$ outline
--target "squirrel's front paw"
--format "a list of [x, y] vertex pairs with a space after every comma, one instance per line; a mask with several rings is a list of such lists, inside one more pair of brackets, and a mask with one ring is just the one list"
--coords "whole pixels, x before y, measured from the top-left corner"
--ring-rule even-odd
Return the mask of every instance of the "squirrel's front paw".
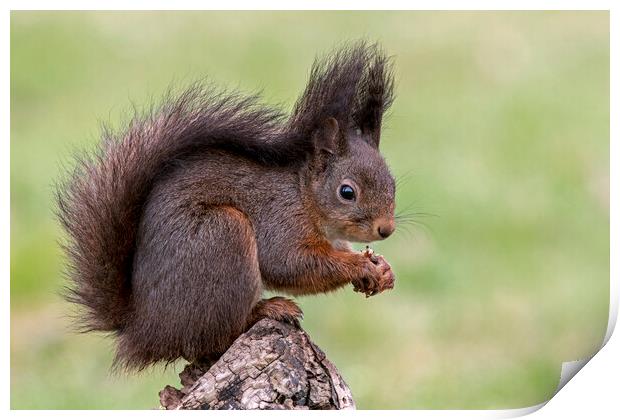
[[363, 253], [364, 256], [368, 258], [366, 264], [367, 270], [367, 274], [352, 282], [355, 291], [364, 293], [368, 297], [373, 296], [386, 290], [393, 289], [394, 285], [395, 277], [390, 265], [383, 256], [375, 254], [371, 249], [367, 248]]

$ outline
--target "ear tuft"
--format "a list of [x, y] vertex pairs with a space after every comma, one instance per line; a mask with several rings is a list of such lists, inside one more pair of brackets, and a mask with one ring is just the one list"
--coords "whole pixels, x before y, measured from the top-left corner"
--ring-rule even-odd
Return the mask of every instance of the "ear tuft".
[[315, 142], [317, 149], [325, 151], [333, 155], [337, 150], [337, 146], [339, 131], [339, 125], [337, 120], [333, 117], [329, 117], [324, 121], [322, 126], [317, 130], [315, 137]]

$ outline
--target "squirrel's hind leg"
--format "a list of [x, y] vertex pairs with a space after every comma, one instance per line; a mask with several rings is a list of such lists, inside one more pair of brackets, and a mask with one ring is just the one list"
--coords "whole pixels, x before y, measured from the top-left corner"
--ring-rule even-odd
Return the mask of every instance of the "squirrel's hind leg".
[[261, 319], [264, 318], [270, 318], [279, 321], [289, 323], [299, 328], [299, 321], [303, 316], [303, 312], [293, 300], [278, 296], [267, 299], [260, 300], [254, 307], [248, 320], [247, 328], [249, 328]]
[[157, 217], [142, 233], [133, 281], [134, 312], [131, 320], [119, 336], [119, 359], [127, 366], [144, 366], [160, 361], [171, 361], [181, 357], [189, 361], [196, 361], [222, 354], [245, 329], [253, 308], [260, 299], [262, 287], [255, 234], [247, 215], [235, 208], [228, 206], [206, 206], [200, 209], [200, 217], [178, 218], [166, 217], [165, 208], [153, 206], [147, 210], [147, 216]]

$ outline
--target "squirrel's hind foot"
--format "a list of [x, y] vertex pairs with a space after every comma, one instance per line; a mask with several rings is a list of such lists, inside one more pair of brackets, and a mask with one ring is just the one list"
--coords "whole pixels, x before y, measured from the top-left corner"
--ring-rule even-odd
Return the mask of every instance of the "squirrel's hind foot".
[[282, 297], [274, 297], [272, 298], [260, 300], [253, 308], [247, 328], [249, 328], [262, 318], [270, 318], [275, 320], [293, 325], [298, 328], [300, 327], [300, 321], [303, 317], [303, 313], [296, 303], [290, 299]]

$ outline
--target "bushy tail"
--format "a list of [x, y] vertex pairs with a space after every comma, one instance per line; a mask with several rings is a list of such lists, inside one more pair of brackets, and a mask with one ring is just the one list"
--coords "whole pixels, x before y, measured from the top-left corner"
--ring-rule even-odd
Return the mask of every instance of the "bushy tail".
[[63, 183], [58, 193], [58, 216], [67, 233], [68, 242], [65, 246], [69, 261], [69, 275], [71, 283], [66, 293], [68, 300], [83, 305], [86, 311], [79, 323], [82, 330], [117, 331], [122, 329], [131, 310], [131, 271], [138, 226], [143, 206], [154, 181], [170, 162], [180, 159], [185, 155], [207, 147], [221, 147], [242, 153], [266, 163], [281, 164], [295, 159], [308, 151], [311, 146], [299, 139], [287, 137], [281, 130], [283, 116], [278, 110], [260, 105], [256, 96], [246, 97], [240, 95], [215, 92], [196, 84], [177, 97], [169, 96], [158, 110], [133, 119], [124, 133], [116, 135], [106, 130], [99, 148], [93, 156], [78, 159], [77, 166], [69, 180]]

